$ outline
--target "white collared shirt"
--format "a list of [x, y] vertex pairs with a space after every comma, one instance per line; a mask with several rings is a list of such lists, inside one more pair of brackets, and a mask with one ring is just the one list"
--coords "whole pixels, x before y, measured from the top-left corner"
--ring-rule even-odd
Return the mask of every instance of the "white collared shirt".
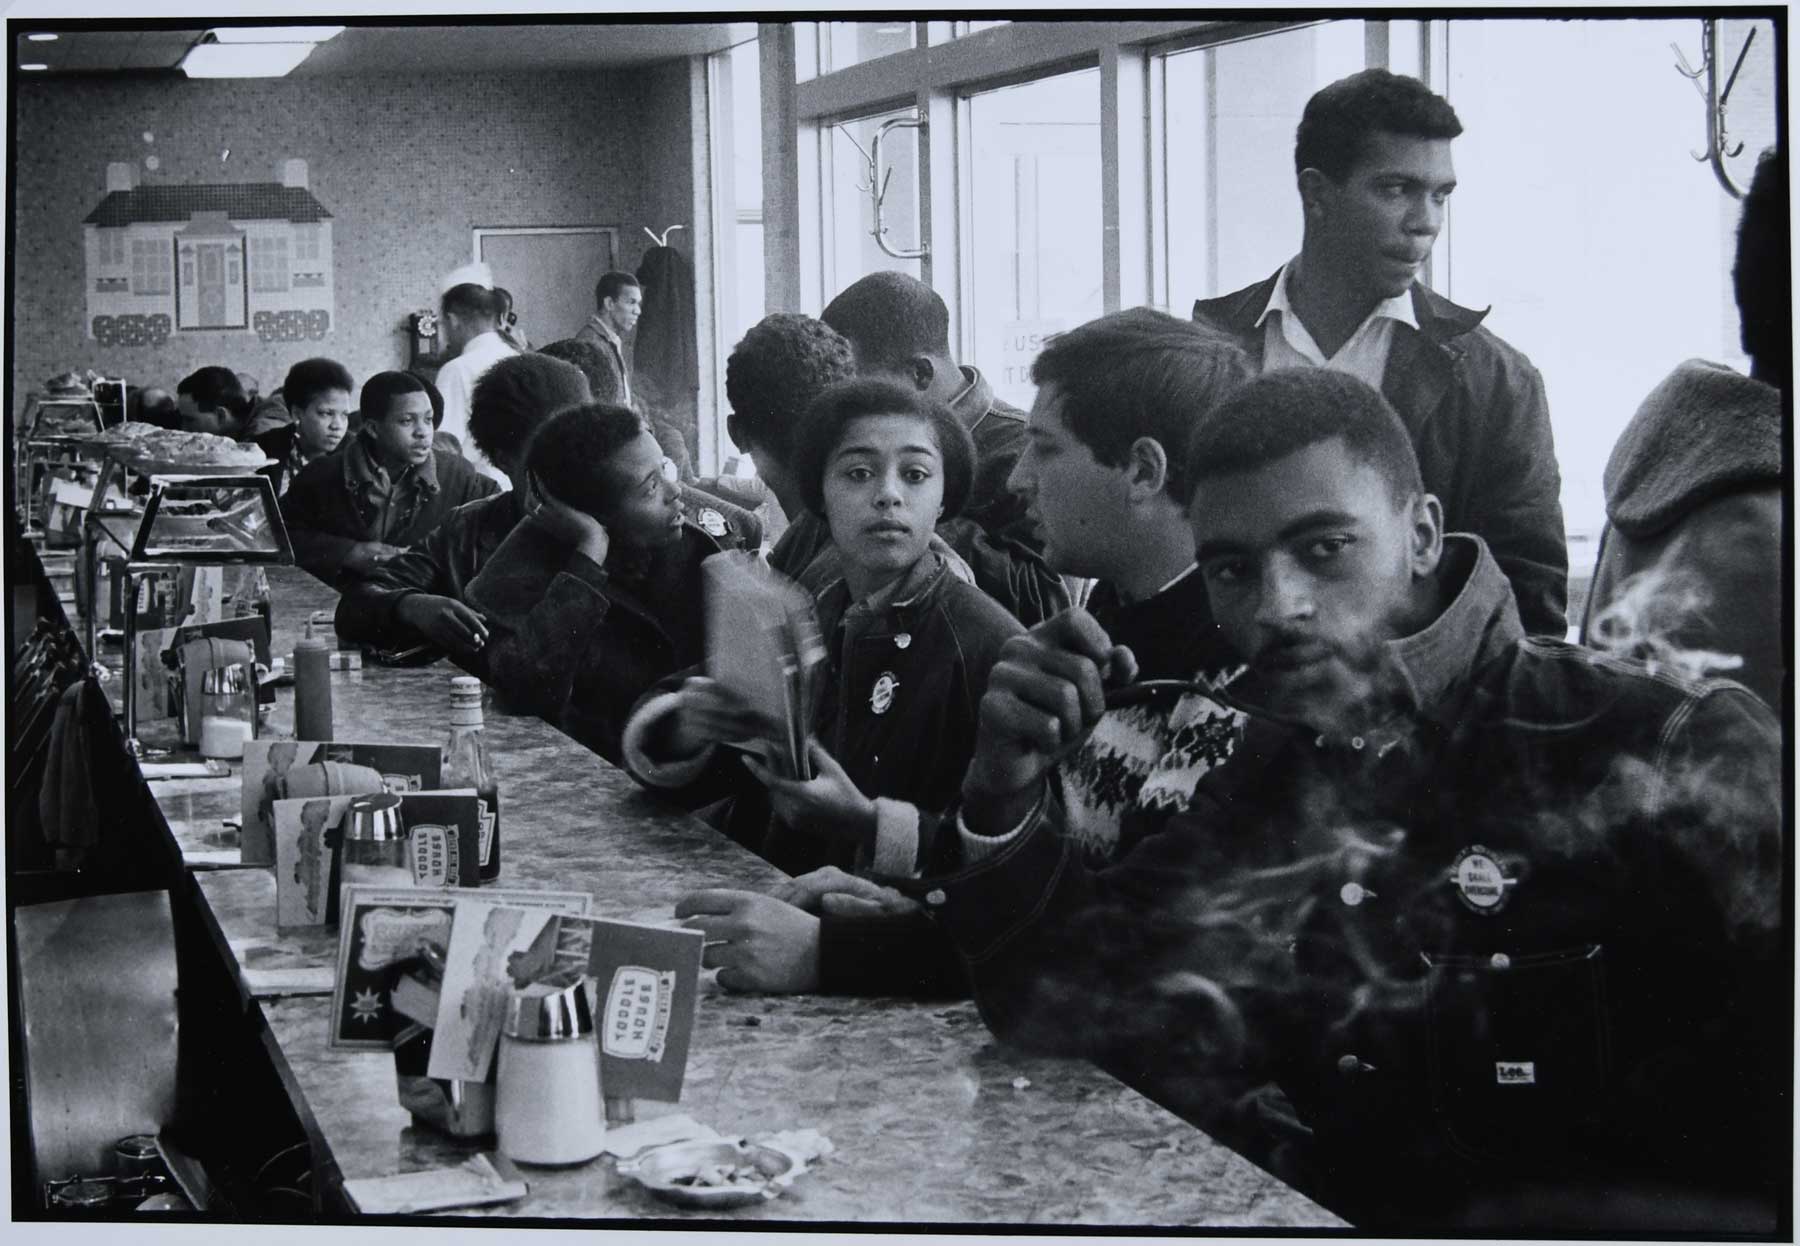
[[1292, 260], [1282, 268], [1268, 304], [1256, 323], [1264, 327], [1262, 370], [1266, 372], [1283, 367], [1324, 367], [1347, 373], [1380, 390], [1395, 324], [1418, 328], [1410, 290], [1378, 303], [1336, 353], [1327, 359], [1291, 305], [1288, 295], [1288, 280], [1292, 267]]
[[478, 335], [467, 342], [459, 356], [440, 367], [436, 382], [444, 401], [444, 417], [439, 431], [454, 434], [461, 444], [463, 456], [481, 472], [500, 483], [503, 490], [510, 488], [510, 482], [474, 445], [468, 433], [468, 419], [473, 388], [476, 382], [494, 363], [518, 353], [497, 332], [489, 331]]

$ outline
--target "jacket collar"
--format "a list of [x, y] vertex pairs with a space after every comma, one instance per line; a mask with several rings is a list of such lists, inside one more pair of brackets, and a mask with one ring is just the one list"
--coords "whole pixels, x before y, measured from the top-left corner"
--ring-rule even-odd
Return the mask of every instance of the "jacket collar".
[[[1286, 269], [1286, 264], [1264, 281], [1231, 294], [1195, 303], [1196, 318], [1212, 321], [1239, 335], [1245, 335], [1254, 330], [1270, 303]], [[1415, 281], [1410, 290], [1414, 315], [1420, 334], [1439, 346], [1446, 345], [1476, 328], [1492, 308], [1477, 311], [1455, 304]]]
[[964, 385], [948, 401], [946, 405], [964, 427], [972, 432], [991, 413], [994, 403], [992, 387], [978, 369], [970, 365], [961, 365], [959, 369], [964, 379]]
[[[1384, 317], [1418, 330], [1419, 324], [1416, 304], [1409, 291], [1377, 303], [1364, 321]], [[1289, 295], [1289, 280], [1296, 262], [1291, 260], [1278, 271], [1273, 289], [1267, 302], [1257, 318], [1256, 325], [1261, 326], [1273, 312], [1280, 312], [1284, 318], [1295, 314]]]
[[1446, 535], [1438, 575], [1447, 583], [1460, 583], [1447, 606], [1431, 624], [1413, 635], [1390, 641], [1384, 646], [1392, 669], [1401, 672], [1410, 710], [1428, 717], [1441, 717], [1461, 700], [1460, 690], [1481, 665], [1524, 637], [1513, 590], [1482, 538], [1472, 534]]
[[[1371, 707], [1378, 726], [1371, 733], [1378, 741], [1383, 734], [1396, 739], [1407, 734], [1409, 724], [1424, 722], [1452, 724], [1458, 717], [1475, 671], [1524, 637], [1510, 584], [1480, 537], [1470, 534], [1447, 534], [1437, 576], [1453, 589], [1449, 601], [1431, 623], [1413, 634], [1382, 643], [1376, 665], [1384, 673], [1383, 705]], [[1252, 681], [1231, 685], [1236, 706], [1266, 724], [1285, 721], [1288, 728], [1312, 737], [1317, 729], [1297, 721], [1279, 720], [1244, 696]], [[1318, 744], [1331, 742], [1319, 734]]]
[[599, 314], [595, 313], [589, 317], [588, 327], [616, 350], [622, 350], [622, 339]]
[[[650, 602], [648, 574], [651, 565], [646, 561], [620, 574], [609, 568], [605, 593], [610, 608], [621, 608], [634, 615], [667, 639], [668, 633]], [[722, 546], [709, 534], [689, 520], [683, 519], [679, 549], [671, 549], [668, 555], [694, 567], [706, 558], [722, 551]]]
[[346, 484], [352, 493], [358, 495], [385, 482], [392, 490], [408, 485], [427, 497], [435, 495], [440, 488], [436, 468], [437, 451], [432, 452], [420, 465], [410, 465], [396, 476], [382, 466], [374, 451], [372, 435], [366, 431], [361, 431], [349, 440], [350, 444], [342, 455]]
[[897, 630], [908, 630], [935, 599], [937, 591], [951, 574], [950, 564], [934, 550], [929, 549], [904, 576], [862, 601], [852, 602], [846, 580], [840, 576], [820, 590], [817, 599], [822, 633], [828, 634], [841, 625], [860, 631], [883, 615], [891, 615]]

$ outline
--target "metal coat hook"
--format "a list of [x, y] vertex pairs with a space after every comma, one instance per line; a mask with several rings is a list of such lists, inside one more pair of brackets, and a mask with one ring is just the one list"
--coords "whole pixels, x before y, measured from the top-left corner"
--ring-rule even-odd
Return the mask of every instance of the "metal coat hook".
[[852, 144], [863, 158], [865, 165], [856, 187], [859, 193], [870, 195], [873, 208], [873, 222], [870, 233], [885, 254], [897, 259], [916, 259], [927, 256], [929, 249], [922, 245], [916, 249], [901, 249], [890, 245], [887, 240], [888, 229], [883, 218], [883, 210], [894, 167], [881, 168], [881, 145], [888, 131], [899, 128], [927, 129], [926, 120], [918, 117], [896, 117], [885, 122], [874, 132], [869, 149], [863, 148], [846, 126], [838, 125], [838, 129]]
[[647, 226], [642, 227], [647, 236], [659, 247], [666, 247], [668, 244], [667, 240], [670, 234], [677, 230], [686, 229], [683, 224], [674, 224], [667, 227], [660, 237]]
[[1744, 143], [1731, 141], [1727, 116], [1730, 95], [1756, 36], [1756, 28], [1752, 26], [1722, 87], [1718, 81], [1719, 19], [1702, 20], [1701, 66], [1695, 70], [1677, 44], [1670, 45], [1676, 56], [1678, 72], [1694, 83], [1695, 88], [1707, 105], [1707, 145], [1705, 150], [1690, 153], [1698, 162], [1710, 162], [1717, 179], [1726, 191], [1735, 198], [1742, 199], [1747, 190], [1734, 181], [1724, 161], [1743, 153]]

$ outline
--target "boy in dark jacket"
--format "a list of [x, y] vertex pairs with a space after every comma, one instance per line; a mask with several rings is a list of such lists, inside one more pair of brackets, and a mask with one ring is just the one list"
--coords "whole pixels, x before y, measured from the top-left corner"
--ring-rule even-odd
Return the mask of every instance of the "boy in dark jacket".
[[529, 496], [524, 459], [532, 436], [557, 411], [588, 402], [590, 389], [580, 370], [570, 364], [538, 354], [522, 354], [497, 361], [475, 384], [469, 418], [469, 435], [483, 455], [506, 475], [513, 488], [460, 506], [420, 542], [380, 564], [369, 577], [345, 587], [336, 611], [336, 631], [344, 638], [392, 647], [427, 641], [463, 660], [476, 656], [487, 641], [486, 623], [464, 601], [468, 584], [521, 519]]
[[425, 383], [408, 373], [391, 371], [372, 376], [361, 389], [362, 427], [341, 451], [307, 465], [292, 482], [281, 506], [298, 564], [325, 582], [368, 576], [380, 565], [429, 533], [456, 507], [498, 491], [498, 486], [478, 473], [457, 455], [432, 449], [435, 412]]
[[1230, 692], [1251, 717], [1229, 761], [1204, 777], [1190, 805], [1107, 870], [1092, 870], [1057, 831], [1061, 811], [1043, 776], [1101, 714], [1107, 689], [1133, 679], [1134, 660], [1080, 610], [1043, 625], [995, 670], [955, 835], [940, 836], [928, 876], [908, 884], [962, 949], [989, 1026], [1022, 1044], [1108, 1057], [1189, 1117], [1210, 1122], [1234, 1112], [1220, 1090], [1267, 1079], [1287, 1093], [1304, 1128], [1262, 1161], [1367, 1231], [1772, 1232], [1788, 1169], [1789, 1109], [1775, 1089], [1791, 1070], [1791, 973], [1784, 972], [1781, 732], [1769, 710], [1739, 684], [1690, 681], [1552, 640], [1524, 637], [1510, 586], [1480, 537], [1446, 534], [1403, 425], [1382, 397], [1352, 376], [1296, 368], [1255, 378], [1202, 423], [1191, 446], [1196, 548], [1215, 618], [1250, 666]]
[[514, 705], [537, 714], [609, 760], [618, 761], [620, 734], [633, 703], [659, 679], [699, 662], [704, 654], [699, 562], [747, 535], [744, 525], [727, 522], [716, 537], [687, 518], [672, 467], [640, 416], [625, 407], [588, 403], [559, 413], [540, 428], [527, 453], [526, 466], [537, 505], [504, 540], [466, 590], [467, 604], [487, 621], [486, 661], [489, 681]]

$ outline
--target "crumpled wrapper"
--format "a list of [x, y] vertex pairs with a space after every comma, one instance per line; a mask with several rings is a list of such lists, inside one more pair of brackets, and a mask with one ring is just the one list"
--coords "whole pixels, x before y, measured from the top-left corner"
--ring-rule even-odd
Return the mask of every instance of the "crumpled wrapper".
[[796, 1168], [782, 1184], [786, 1184], [817, 1160], [835, 1152], [835, 1147], [829, 1138], [815, 1129], [804, 1128], [785, 1131], [749, 1139], [753, 1143], [771, 1148], [788, 1155], [796, 1161]]

